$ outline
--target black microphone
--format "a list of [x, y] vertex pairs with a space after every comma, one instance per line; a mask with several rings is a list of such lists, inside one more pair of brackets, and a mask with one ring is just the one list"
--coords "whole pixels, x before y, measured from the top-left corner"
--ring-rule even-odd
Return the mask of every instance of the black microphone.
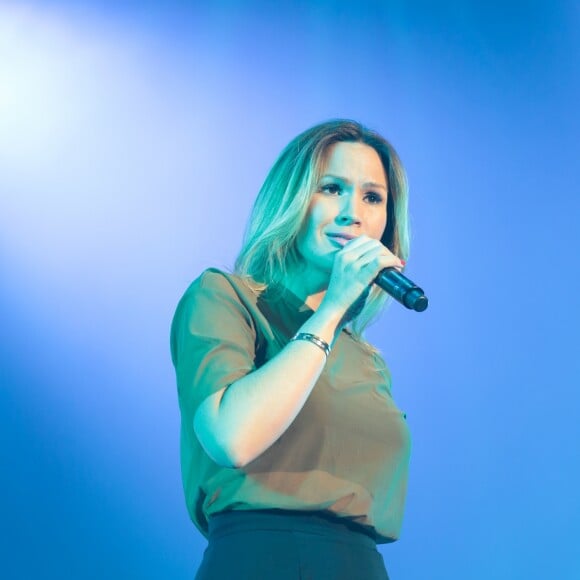
[[377, 285], [406, 307], [419, 312], [425, 311], [428, 306], [428, 300], [422, 289], [417, 286], [396, 269], [391, 267], [382, 270], [374, 281]]

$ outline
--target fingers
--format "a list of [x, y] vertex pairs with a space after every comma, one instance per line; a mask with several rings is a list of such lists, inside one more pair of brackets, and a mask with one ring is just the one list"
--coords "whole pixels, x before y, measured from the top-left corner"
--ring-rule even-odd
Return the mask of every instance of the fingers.
[[[346, 311], [358, 300], [364, 292], [368, 293], [373, 281], [382, 269], [392, 267], [401, 270], [405, 264], [378, 240], [364, 236], [360, 236], [349, 241], [335, 256], [328, 290], [324, 298], [325, 302]], [[364, 305], [364, 298], [360, 305]]]
[[393, 267], [401, 271], [404, 267], [404, 262], [396, 256], [378, 240], [370, 238], [366, 236], [360, 236], [348, 242], [339, 253], [341, 262], [345, 265], [352, 264], [356, 267], [376, 270], [375, 275], [381, 270], [385, 268]]

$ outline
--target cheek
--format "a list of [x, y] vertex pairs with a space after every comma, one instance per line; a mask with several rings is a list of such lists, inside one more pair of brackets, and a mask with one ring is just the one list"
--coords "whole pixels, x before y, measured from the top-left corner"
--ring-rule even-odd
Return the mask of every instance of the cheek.
[[381, 239], [384, 232], [386, 228], [387, 221], [386, 214], [382, 214], [373, 216], [369, 223], [370, 227], [370, 231], [369, 232], [370, 236], [376, 239]]
[[298, 248], [303, 255], [304, 251], [311, 245], [311, 240], [315, 232], [315, 227], [314, 222], [311, 216], [310, 211], [305, 220], [302, 224], [297, 237], [297, 244]]
[[336, 215], [336, 207], [332, 200], [323, 199], [311, 204], [309, 212], [309, 218], [312, 229], [319, 229], [333, 221]]
[[320, 204], [312, 204], [302, 225], [297, 238], [297, 244], [302, 255], [309, 255], [316, 252], [323, 234], [322, 231], [326, 222], [326, 213]]
[[315, 236], [328, 220], [327, 212], [323, 204], [319, 203], [311, 204], [302, 229], [306, 236], [310, 237]]

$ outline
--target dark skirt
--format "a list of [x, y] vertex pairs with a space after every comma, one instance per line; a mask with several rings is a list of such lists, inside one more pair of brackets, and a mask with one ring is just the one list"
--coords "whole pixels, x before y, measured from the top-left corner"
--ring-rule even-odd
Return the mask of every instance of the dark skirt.
[[374, 539], [355, 525], [349, 524], [344, 520], [318, 512], [283, 510], [240, 510], [219, 513], [209, 518], [209, 538], [202, 562], [195, 578], [201, 580], [389, 580], [382, 556], [378, 551]]

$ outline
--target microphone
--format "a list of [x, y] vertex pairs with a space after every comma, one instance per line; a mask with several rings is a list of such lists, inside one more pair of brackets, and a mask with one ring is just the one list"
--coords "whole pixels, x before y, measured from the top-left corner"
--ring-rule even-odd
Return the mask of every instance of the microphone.
[[374, 281], [377, 285], [406, 307], [421, 313], [428, 308], [428, 300], [422, 289], [417, 286], [410, 280], [394, 268], [387, 268], [382, 270]]

